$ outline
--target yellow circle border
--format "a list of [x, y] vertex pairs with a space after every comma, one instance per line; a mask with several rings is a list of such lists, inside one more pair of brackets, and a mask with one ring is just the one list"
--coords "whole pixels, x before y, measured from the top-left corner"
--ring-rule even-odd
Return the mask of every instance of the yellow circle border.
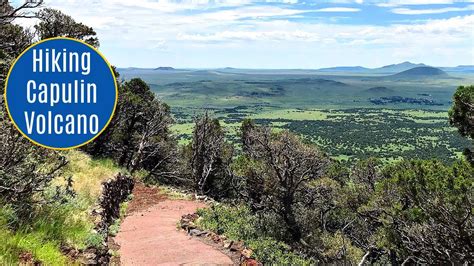
[[[111, 65], [105, 57], [98, 49], [87, 43], [83, 41], [76, 39], [68, 37], [54, 37], [39, 41], [31, 45], [22, 52], [14, 61], [8, 72], [6, 79], [5, 86], [4, 97], [7, 113], [10, 119], [17, 130], [27, 139], [36, 145], [45, 148], [55, 150], [69, 150], [77, 148], [85, 145], [91, 142], [101, 135], [107, 128], [113, 118], [114, 117], [118, 101], [118, 94], [119, 94], [117, 81], [113, 69]], [[32, 48], [40, 44], [52, 40], [68, 40], [77, 42], [83, 44], [87, 46], [97, 53], [105, 62], [110, 70], [112, 75], [115, 87], [115, 100], [113, 109], [109, 119], [101, 131], [92, 138], [81, 144], [75, 146], [63, 148], [52, 147], [38, 143], [32, 139], [21, 130], [15, 122], [10, 113], [8, 105], [7, 94], [8, 83], [10, 75], [18, 60], [27, 52]]]

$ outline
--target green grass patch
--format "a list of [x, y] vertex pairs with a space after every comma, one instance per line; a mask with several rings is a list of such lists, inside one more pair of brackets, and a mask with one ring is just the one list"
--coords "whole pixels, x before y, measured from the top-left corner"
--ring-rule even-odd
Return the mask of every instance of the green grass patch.
[[[16, 219], [15, 213], [7, 206], [0, 207], [0, 265], [6, 265], [17, 264], [21, 254], [26, 253], [32, 254], [34, 260], [46, 265], [63, 265], [73, 263], [61, 253], [61, 246], [65, 245], [79, 250], [90, 246], [99, 247], [104, 243], [105, 237], [94, 231], [94, 224], [90, 215], [90, 211], [97, 202], [100, 192], [102, 182], [114, 176], [121, 170], [111, 160], [105, 159], [95, 160], [80, 151], [69, 151], [64, 153], [69, 162], [62, 176], [73, 176], [73, 188], [77, 195], [73, 198], [69, 198], [66, 203], [50, 198], [50, 202], [39, 206], [32, 210], [31, 222], [20, 221], [19, 226], [14, 229], [10, 227], [11, 221]], [[55, 186], [65, 184], [63, 179], [53, 180], [49, 195], [53, 195]]]
[[78, 249], [83, 249], [92, 244], [90, 239], [101, 238], [101, 244], [104, 238], [93, 231], [93, 224], [84, 213], [85, 209], [83, 204], [76, 200], [72, 200], [66, 204], [61, 204], [57, 203], [49, 205], [45, 205], [40, 209], [36, 211], [31, 223], [22, 223], [16, 230], [9, 229], [8, 222], [14, 214], [8, 206], [0, 208], [0, 242], [0, 264], [4, 264], [8, 265], [17, 263], [20, 254], [29, 253], [33, 255], [34, 259], [39, 261], [47, 265], [63, 265], [69, 263], [67, 258], [61, 252], [60, 246], [65, 245]]
[[276, 110], [266, 111], [249, 116], [249, 118], [254, 119], [276, 119], [295, 120], [299, 121], [304, 120], [324, 120], [328, 119], [328, 113], [324, 111], [320, 110], [309, 110], [287, 109], [282, 109], [280, 110]]
[[417, 118], [437, 118], [445, 120], [448, 118], [448, 113], [446, 112], [433, 111], [421, 110], [402, 110], [404, 111], [400, 111], [400, 113], [405, 115]]
[[171, 131], [175, 133], [176, 134], [188, 134], [188, 135], [192, 134], [194, 126], [194, 123], [182, 123], [180, 124], [173, 124], [171, 127]]

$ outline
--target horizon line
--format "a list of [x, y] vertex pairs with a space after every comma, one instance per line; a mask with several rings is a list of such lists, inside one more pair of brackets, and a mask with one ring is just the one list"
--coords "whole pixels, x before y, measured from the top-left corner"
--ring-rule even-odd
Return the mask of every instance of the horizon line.
[[[316, 68], [268, 68], [262, 67], [264, 68], [252, 67], [233, 67], [229, 66], [217, 67], [181, 67], [165, 65], [165, 66], [146, 67], [138, 66], [116, 66], [117, 69], [128, 69], [132, 68], [139, 69], [149, 69], [168, 68], [172, 68], [176, 70], [206, 70], [229, 69], [252, 70], [317, 70], [334, 68], [351, 67], [355, 68], [358, 67], [363, 68], [369, 70], [377, 69], [388, 66], [393, 65], [397, 65], [408, 62], [407, 60], [406, 62], [398, 63], [391, 64], [378, 67], [366, 67], [358, 65], [340, 65], [324, 67]], [[472, 64], [463, 64], [447, 66], [433, 66], [422, 63], [411, 63], [417, 65], [422, 64], [427, 67], [442, 68], [470, 67], [474, 67], [474, 63]]]

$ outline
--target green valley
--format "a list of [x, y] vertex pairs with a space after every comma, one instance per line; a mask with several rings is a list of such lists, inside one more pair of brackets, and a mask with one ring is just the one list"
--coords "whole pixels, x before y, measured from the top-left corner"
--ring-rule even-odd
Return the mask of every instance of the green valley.
[[[160, 98], [172, 106], [172, 111], [177, 123], [172, 127], [182, 143], [187, 143], [191, 138], [194, 116], [207, 111], [223, 122], [230, 140], [236, 142], [237, 138], [236, 133], [241, 121], [246, 118], [254, 119], [258, 124], [269, 125], [276, 130], [287, 129], [301, 135], [306, 141], [317, 145], [334, 158], [345, 160], [362, 159], [373, 157], [380, 157], [387, 161], [409, 158], [429, 159], [436, 157], [448, 162], [457, 159], [465, 147], [469, 147], [470, 142], [459, 135], [454, 128], [449, 126], [447, 112], [451, 103], [451, 97], [457, 85], [473, 83], [474, 75], [454, 73], [444, 74], [427, 67], [422, 67], [416, 71], [393, 74], [339, 72], [331, 73], [314, 70], [252, 70], [230, 69], [202, 70], [120, 69], [121, 77], [127, 79], [136, 76], [143, 78]], [[417, 75], [426, 68], [426, 75]]]

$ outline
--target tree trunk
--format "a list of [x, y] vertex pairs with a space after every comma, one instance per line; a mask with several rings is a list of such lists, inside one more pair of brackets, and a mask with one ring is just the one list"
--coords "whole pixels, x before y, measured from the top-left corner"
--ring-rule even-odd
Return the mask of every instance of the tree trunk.
[[296, 221], [296, 220], [291, 203], [293, 201], [290, 199], [285, 199], [284, 205], [283, 218], [288, 228], [289, 232], [291, 235], [293, 241], [295, 242], [299, 242], [302, 236], [301, 230]]

